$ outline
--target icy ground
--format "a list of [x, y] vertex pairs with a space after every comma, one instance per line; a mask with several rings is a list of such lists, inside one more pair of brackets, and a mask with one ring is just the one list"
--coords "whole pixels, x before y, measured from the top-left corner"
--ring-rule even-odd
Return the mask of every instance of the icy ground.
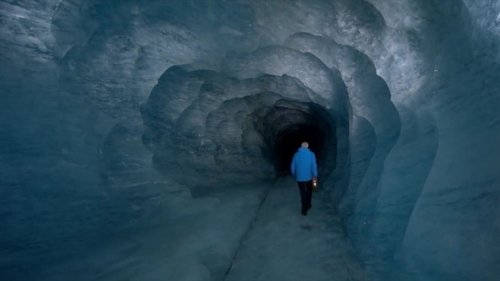
[[[100, 250], [91, 253], [87, 258], [69, 261], [45, 270], [40, 280], [104, 280], [109, 281], [138, 280], [173, 280], [177, 281], [222, 280], [226, 281], [241, 280], [267, 280], [271, 281], [306, 280], [368, 280], [349, 243], [342, 228], [341, 223], [332, 206], [327, 203], [321, 191], [313, 193], [313, 206], [306, 217], [300, 215], [300, 196], [295, 182], [288, 176], [268, 185], [237, 187], [214, 194], [194, 198], [181, 190], [164, 194], [158, 201], [170, 201], [168, 207], [159, 207], [146, 226], [141, 222], [133, 223], [94, 247]], [[172, 183], [162, 183], [173, 190], [177, 187]], [[194, 204], [199, 207], [194, 209], [187, 207]]]
[[346, 238], [338, 217], [332, 206], [326, 203], [316, 191], [313, 195], [313, 206], [306, 217], [300, 214], [300, 197], [295, 182], [289, 178], [278, 181], [274, 187], [270, 190], [258, 212], [251, 226], [244, 237], [225, 280], [229, 281], [238, 280], [334, 280], [367, 280], [354, 252]]

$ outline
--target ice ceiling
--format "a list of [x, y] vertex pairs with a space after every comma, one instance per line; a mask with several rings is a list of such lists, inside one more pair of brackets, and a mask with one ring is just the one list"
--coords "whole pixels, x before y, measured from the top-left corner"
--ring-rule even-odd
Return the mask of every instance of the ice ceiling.
[[[495, 280], [500, 274], [500, 2], [493, 0], [460, 0], [212, 1], [82, 1], [78, 0], [10, 1], [0, 1], [0, 87], [3, 109], [0, 114], [1, 166], [1, 238], [3, 257], [1, 269], [15, 280], [28, 280], [44, 267], [32, 253], [52, 251], [51, 265], [74, 257], [62, 250], [59, 240], [70, 239], [67, 248], [83, 249], [153, 216], [161, 204], [173, 218], [194, 211], [196, 203], [185, 206], [172, 198], [182, 193], [195, 200], [226, 190], [273, 181], [276, 177], [286, 175], [289, 160], [296, 147], [305, 137], [319, 156], [324, 195], [335, 204], [352, 245], [374, 280], [434, 280]], [[87, 233], [78, 241], [69, 238]]]

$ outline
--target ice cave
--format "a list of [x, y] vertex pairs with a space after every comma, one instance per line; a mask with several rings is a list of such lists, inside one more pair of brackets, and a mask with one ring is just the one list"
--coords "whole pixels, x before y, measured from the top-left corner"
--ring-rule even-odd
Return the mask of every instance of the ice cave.
[[[8, 0], [0, 0], [0, 280], [13, 281], [48, 280], [102, 281], [248, 281], [335, 280], [412, 281], [500, 281], [500, 0]], [[301, 216], [298, 187], [289, 170], [291, 156], [305, 139], [318, 157], [319, 187], [313, 194], [313, 206], [308, 216]]]

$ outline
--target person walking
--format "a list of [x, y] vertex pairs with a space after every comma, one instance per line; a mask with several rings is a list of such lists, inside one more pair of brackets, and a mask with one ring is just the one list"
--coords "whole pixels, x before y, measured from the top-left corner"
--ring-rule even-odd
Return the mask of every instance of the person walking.
[[309, 144], [306, 142], [302, 142], [301, 146], [294, 155], [291, 164], [291, 173], [294, 177], [298, 184], [300, 192], [302, 208], [301, 213], [303, 216], [307, 215], [307, 212], [311, 207], [313, 180], [316, 181], [317, 179], [317, 168], [316, 157], [314, 153], [308, 148]]

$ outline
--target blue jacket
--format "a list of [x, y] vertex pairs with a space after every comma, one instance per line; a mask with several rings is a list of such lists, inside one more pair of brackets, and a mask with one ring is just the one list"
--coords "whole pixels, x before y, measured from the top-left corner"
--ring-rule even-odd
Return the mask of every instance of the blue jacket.
[[310, 181], [313, 177], [317, 177], [317, 166], [315, 154], [309, 149], [304, 147], [300, 147], [293, 157], [291, 165], [291, 174], [295, 177], [296, 181]]

